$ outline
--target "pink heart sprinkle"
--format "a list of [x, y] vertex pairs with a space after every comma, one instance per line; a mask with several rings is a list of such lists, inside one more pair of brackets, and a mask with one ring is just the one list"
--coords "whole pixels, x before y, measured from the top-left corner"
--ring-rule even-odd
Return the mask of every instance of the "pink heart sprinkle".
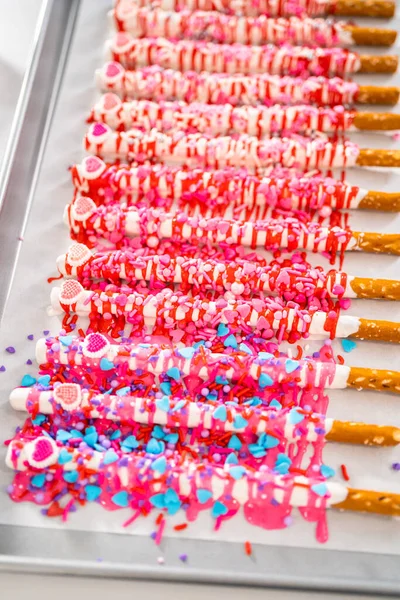
[[106, 338], [101, 334], [93, 333], [86, 337], [86, 347], [89, 352], [96, 353], [102, 350], [108, 346], [108, 342]]
[[54, 450], [51, 442], [45, 439], [41, 439], [36, 442], [35, 449], [32, 456], [33, 460], [37, 462], [41, 462], [44, 461], [52, 455]]
[[249, 314], [251, 309], [249, 305], [242, 304], [244, 305], [240, 305], [237, 307], [237, 311], [244, 320]]
[[269, 324], [265, 317], [264, 316], [260, 316], [257, 322], [257, 329], [261, 330], [264, 329], [269, 329]]
[[71, 405], [78, 401], [79, 395], [79, 386], [76, 384], [70, 384], [66, 383], [59, 386], [54, 390], [54, 397], [65, 405]]
[[70, 300], [75, 298], [81, 293], [83, 289], [81, 285], [78, 281], [72, 280], [67, 280], [62, 283], [61, 289], [61, 299]]
[[124, 32], [118, 32], [116, 36], [115, 42], [117, 47], [120, 46], [126, 46], [131, 40], [129, 36]]
[[115, 94], [109, 93], [110, 94], [106, 94], [103, 98], [103, 106], [105, 110], [111, 110], [121, 103], [119, 98]]
[[106, 76], [110, 77], [114, 77], [120, 74], [121, 72], [121, 67], [120, 63], [112, 62], [107, 65], [106, 70]]
[[94, 202], [90, 198], [86, 197], [79, 197], [75, 200], [74, 205], [74, 209], [76, 214], [79, 215], [84, 215], [93, 213], [95, 209], [96, 211], [96, 206]]
[[252, 300], [252, 304], [254, 308], [257, 312], [261, 312], [263, 310], [264, 306], [264, 304], [262, 300], [256, 298]]
[[229, 222], [225, 222], [223, 221], [218, 224], [218, 229], [220, 233], [225, 234], [226, 234], [230, 227], [231, 226]]
[[228, 323], [233, 323], [235, 320], [237, 316], [237, 312], [236, 311], [226, 310], [224, 312], [224, 316], [226, 319]]
[[83, 244], [78, 243], [71, 246], [68, 252], [67, 258], [68, 262], [73, 263], [78, 261], [79, 262], [91, 256], [90, 250]]
[[92, 135], [97, 137], [100, 136], [101, 136], [108, 132], [108, 130], [105, 125], [104, 125], [100, 123], [97, 123], [93, 126], [92, 131]]
[[103, 161], [96, 157], [87, 157], [85, 161], [85, 166], [86, 170], [90, 173], [93, 173], [100, 169], [103, 165]]

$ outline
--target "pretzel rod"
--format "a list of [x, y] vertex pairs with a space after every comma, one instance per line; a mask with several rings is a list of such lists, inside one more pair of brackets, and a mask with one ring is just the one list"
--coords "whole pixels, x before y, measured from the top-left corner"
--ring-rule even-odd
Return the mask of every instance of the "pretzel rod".
[[[305, 413], [299, 428], [291, 422], [292, 409], [285, 409], [278, 412], [274, 409], [256, 409], [244, 406], [227, 407], [228, 419], [222, 421], [213, 415], [221, 406], [225, 406], [224, 402], [194, 402], [189, 399], [167, 397], [169, 408], [167, 412], [159, 409], [155, 398], [143, 398], [131, 396], [117, 396], [101, 394], [94, 394], [76, 384], [61, 384], [52, 390], [47, 391], [25, 388], [15, 388], [10, 396], [10, 403], [14, 410], [45, 414], [58, 414], [60, 410], [94, 419], [105, 418], [114, 421], [132, 421], [142, 424], [158, 424], [164, 426], [177, 428], [184, 427], [209, 429], [215, 431], [236, 432], [259, 435], [278, 426], [284, 430], [285, 438], [294, 441], [303, 438], [312, 441], [323, 435], [327, 441], [350, 444], [374, 446], [397, 446], [400, 442], [400, 429], [391, 426], [339, 421], [321, 415]], [[236, 426], [238, 416], [245, 420]], [[295, 409], [296, 417], [302, 413]]]
[[109, 161], [120, 160], [137, 161], [154, 160], [173, 166], [185, 165], [209, 168], [219, 168], [228, 166], [252, 169], [269, 167], [275, 165], [305, 169], [325, 169], [364, 166], [400, 167], [400, 150], [362, 149], [356, 144], [347, 140], [342, 143], [332, 142], [324, 138], [312, 139], [298, 136], [278, 138], [260, 139], [254, 136], [241, 135], [237, 139], [229, 136], [211, 137], [202, 133], [186, 134], [179, 132], [172, 132], [169, 136], [154, 129], [149, 132], [133, 129], [126, 132], [116, 132], [104, 123], [95, 123], [90, 126], [84, 139], [84, 147], [86, 151]]
[[79, 243], [71, 246], [67, 253], [57, 257], [57, 268], [64, 277], [72, 277], [84, 280], [107, 280], [117, 284], [123, 282], [133, 283], [145, 280], [151, 281], [153, 285], [169, 283], [177, 283], [203, 290], [216, 289], [230, 292], [235, 295], [247, 295], [259, 292], [277, 293], [281, 295], [294, 290], [301, 294], [328, 295], [332, 297], [365, 298], [384, 298], [390, 300], [400, 300], [400, 281], [354, 277], [342, 272], [331, 270], [327, 273], [317, 269], [307, 272], [301, 269], [281, 267], [277, 265], [261, 266], [245, 261], [240, 264], [233, 262], [223, 262], [211, 259], [206, 260], [194, 259], [184, 256], [171, 257], [159, 256], [138, 257], [128, 252], [114, 251], [92, 254], [87, 246]]
[[119, 32], [106, 42], [106, 60], [119, 62], [125, 68], [133, 69], [154, 65], [173, 70], [218, 73], [270, 74], [275, 75], [336, 75], [341, 76], [354, 73], [395, 73], [398, 65], [398, 57], [394, 55], [363, 55], [341, 48], [308, 48], [286, 45], [282, 47], [271, 45], [255, 46], [220, 44], [209, 42], [186, 40], [171, 41], [163, 38], [146, 38], [136, 39], [126, 32]]
[[183, 100], [189, 103], [195, 101], [214, 104], [267, 104], [271, 101], [282, 104], [307, 103], [316, 105], [363, 104], [374, 104], [395, 105], [399, 100], [399, 87], [361, 86], [356, 83], [336, 78], [310, 77], [306, 79], [299, 77], [280, 77], [266, 74], [252, 75], [186, 72], [175, 71], [171, 69], [163, 69], [158, 66], [146, 67], [142, 69], [126, 70], [118, 62], [109, 62], [95, 72], [98, 88], [103, 92], [112, 91], [125, 98], [147, 99], [156, 101], [169, 100]]
[[309, 17], [271, 18], [261, 15], [257, 17], [245, 17], [223, 14], [217, 11], [197, 11], [183, 10], [179, 12], [165, 11], [159, 8], [139, 7], [134, 4], [124, 6], [118, 5], [109, 13], [116, 30], [131, 33], [135, 38], [148, 37], [160, 37], [178, 39], [198, 39], [228, 44], [239, 43], [253, 45], [259, 45], [267, 43], [280, 44], [284, 43], [318, 45], [322, 47], [341, 46], [348, 46], [356, 44], [390, 46], [395, 43], [397, 32], [393, 30], [356, 26], [352, 24], [325, 19], [314, 19]]
[[91, 236], [105, 237], [116, 243], [125, 237], [129, 238], [142, 237], [142, 242], [153, 248], [158, 246], [160, 239], [173, 239], [180, 242], [193, 239], [208, 240], [215, 244], [225, 243], [254, 248], [262, 247], [268, 250], [286, 248], [290, 251], [300, 249], [317, 252], [341, 253], [345, 251], [357, 251], [400, 255], [400, 236], [396, 234], [365, 232], [356, 232], [336, 226], [326, 227], [312, 221], [306, 224], [292, 217], [277, 219], [271, 218], [255, 221], [242, 221], [217, 217], [213, 218], [192, 217], [183, 212], [167, 213], [160, 209], [149, 209], [145, 208], [138, 210], [134, 207], [124, 207], [119, 204], [97, 207], [91, 199], [86, 197], [79, 197], [76, 204], [66, 206], [64, 221], [69, 225], [72, 237], [92, 245]]
[[130, 344], [110, 344], [103, 335], [96, 333], [87, 335], [85, 339], [73, 338], [72, 345], [66, 346], [57, 338], [39, 339], [36, 346], [36, 359], [39, 365], [77, 365], [87, 369], [95, 370], [99, 368], [101, 358], [105, 358], [113, 364], [115, 370], [127, 368], [134, 372], [138, 367], [159, 376], [173, 367], [178, 367], [181, 376], [195, 374], [207, 380], [214, 380], [218, 372], [219, 365], [223, 364], [223, 374], [228, 380], [239, 379], [246, 373], [257, 381], [262, 373], [269, 375], [272, 380], [282, 385], [294, 382], [301, 388], [311, 384], [326, 389], [343, 389], [347, 387], [360, 390], [374, 390], [400, 394], [400, 372], [362, 368], [324, 362], [315, 362], [309, 359], [296, 361], [282, 357], [276, 359], [268, 354], [250, 355], [241, 351], [235, 351], [228, 355], [215, 353], [204, 347], [187, 349], [172, 347]]
[[258, 177], [247, 172], [234, 169], [222, 169], [206, 172], [201, 169], [184, 170], [159, 165], [135, 167], [127, 165], [116, 165], [108, 166], [98, 157], [90, 156], [70, 169], [76, 193], [90, 196], [97, 205], [121, 199], [130, 206], [142, 201], [152, 194], [168, 208], [175, 199], [180, 206], [194, 205], [196, 193], [203, 203], [215, 210], [220, 206], [224, 211], [229, 207], [235, 210], [244, 206], [250, 209], [266, 205], [307, 210], [316, 210], [326, 206], [338, 209], [361, 209], [390, 211], [400, 211], [400, 193], [389, 193], [365, 190], [330, 178], [303, 176], [289, 173], [285, 179], [281, 173], [277, 176]]
[[111, 320], [113, 315], [131, 323], [131, 314], [135, 315], [134, 326], [143, 328], [147, 326], [153, 328], [166, 323], [168, 325], [175, 323], [184, 327], [189, 323], [195, 323], [197, 327], [216, 328], [220, 323], [232, 325], [236, 324], [237, 328], [248, 331], [266, 331], [270, 337], [275, 336], [279, 339], [309, 337], [321, 339], [331, 337], [345, 338], [350, 337], [400, 343], [400, 324], [386, 321], [363, 319], [353, 316], [340, 316], [334, 311], [329, 312], [300, 310], [297, 306], [288, 308], [270, 298], [235, 301], [229, 302], [221, 298], [216, 301], [211, 301], [175, 294], [170, 289], [148, 297], [138, 293], [122, 294], [125, 301], [121, 302], [121, 294], [101, 291], [97, 292], [85, 290], [78, 281], [70, 279], [64, 281], [60, 287], [52, 288], [50, 315], [75, 314], [82, 318], [97, 314], [106, 316], [106, 320]]
[[[178, 498], [177, 509], [181, 504], [180, 498], [184, 499], [187, 504], [201, 510], [198, 491], [206, 492], [209, 499], [202, 505], [204, 509], [209, 509], [217, 499], [224, 506], [244, 506], [245, 512], [251, 498], [251, 506], [272, 513], [283, 510], [286, 516], [292, 507], [306, 507], [309, 514], [317, 515], [326, 507], [396, 516], [400, 515], [400, 495], [384, 492], [347, 488], [341, 484], [320, 478], [311, 478], [291, 474], [280, 476], [268, 469], [258, 471], [242, 467], [240, 477], [233, 476], [235, 465], [223, 468], [208, 463], [206, 472], [204, 463], [178, 460], [166, 457], [164, 473], [169, 484], [170, 496]], [[120, 455], [123, 463], [106, 464], [105, 453], [94, 450], [64, 449], [70, 455], [67, 461], [58, 462], [62, 448], [48, 436], [38, 436], [32, 440], [21, 438], [11, 441], [7, 449], [6, 466], [22, 473], [32, 468], [51, 473], [55, 468], [59, 472], [87, 471], [92, 479], [96, 472], [103, 474], [102, 481], [124, 481], [124, 488], [134, 507], [135, 489], [146, 490], [146, 497], [143, 493], [138, 497], [151, 499], [165, 489], [160, 481], [161, 473], [156, 470], [155, 457], [145, 457], [137, 453]]]
[[[151, 0], [150, 7], [159, 7], [166, 11], [198, 10], [209, 11], [216, 11], [224, 13], [251, 16], [265, 15], [270, 16], [288, 16], [292, 15], [317, 17], [332, 14], [343, 16], [357, 16], [379, 18], [392, 18], [395, 13], [396, 4], [394, 0], [282, 0], [278, 3], [274, 0], [259, 0], [252, 2], [245, 0]], [[118, 13], [127, 11], [128, 15], [132, 6], [145, 7], [149, 6], [149, 0], [116, 0], [115, 9]]]
[[229, 104], [213, 105], [198, 103], [189, 104], [182, 102], [153, 102], [145, 100], [135, 100], [123, 103], [116, 94], [109, 93], [101, 97], [91, 112], [87, 122], [101, 122], [118, 131], [134, 128], [138, 128], [150, 131], [155, 128], [163, 132], [178, 130], [206, 133], [212, 135], [223, 135], [238, 133], [261, 137], [265, 134], [288, 130], [292, 132], [304, 132], [310, 130], [325, 132], [337, 132], [357, 130], [400, 130], [400, 115], [396, 113], [358, 113], [354, 110], [345, 110], [342, 106], [318, 108], [306, 105], [283, 107], [276, 105], [271, 107], [261, 106], [253, 107], [249, 106], [235, 107]]

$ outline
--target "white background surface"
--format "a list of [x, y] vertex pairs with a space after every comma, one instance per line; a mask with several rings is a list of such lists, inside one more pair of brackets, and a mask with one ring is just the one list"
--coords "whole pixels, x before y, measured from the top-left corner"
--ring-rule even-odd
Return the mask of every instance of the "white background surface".
[[[163, 594], [171, 598], [197, 598], [206, 594], [212, 598], [216, 597], [224, 599], [229, 593], [229, 598], [246, 596], [252, 598], [273, 598], [324, 598], [325, 594], [319, 595], [255, 590], [210, 588], [210, 586], [193, 587], [168, 584], [153, 584], [126, 582], [117, 582], [32, 576], [8, 575], [0, 574], [0, 587], [22, 598], [22, 590], [29, 590], [29, 595], [34, 598], [55, 596], [60, 599], [70, 597], [73, 592], [79, 590], [81, 598], [92, 591], [100, 599], [112, 595], [117, 598], [125, 596], [130, 593], [158, 597]], [[0, 81], [2, 92], [0, 96], [0, 157], [2, 156], [11, 120], [34, 32], [35, 20], [40, 4], [40, 0], [0, 0], [0, 8], [2, 17], [0, 21]], [[380, 401], [380, 408], [375, 417], [385, 423], [385, 414], [395, 412], [395, 401]], [[346, 413], [341, 418], [363, 418], [354, 414], [354, 409], [342, 402], [342, 407], [338, 396], [336, 406]], [[88, 92], [86, 88], [77, 99], [85, 111], [90, 107], [87, 103]], [[56, 255], [56, 249], [49, 243], [43, 250], [52, 261]], [[60, 193], [64, 199], [68, 186], [68, 178], [64, 175], [60, 184]], [[394, 262], [387, 259], [381, 263], [387, 274], [395, 267]], [[381, 229], [388, 227], [388, 221], [377, 219]], [[70, 162], [79, 157], [79, 147], [75, 147], [75, 156], [69, 156]], [[52, 188], [55, 193], [57, 188], [44, 185], [43, 189], [49, 194]], [[62, 205], [59, 201], [55, 203], [56, 210], [61, 210]], [[36, 306], [36, 317], [39, 310], [43, 314], [44, 307]], [[373, 411], [373, 398], [369, 397], [369, 405]], [[62, 126], [58, 132], [60, 141], [63, 131]], [[353, 258], [352, 263], [357, 267], [357, 257]], [[377, 183], [383, 181], [382, 177], [376, 176]], [[363, 307], [367, 312], [370, 307], [364, 303]], [[54, 167], [65, 169], [65, 164]], [[68, 153], [64, 152], [63, 158], [67, 159]], [[371, 396], [375, 396], [375, 406], [378, 398], [375, 394]], [[358, 461], [357, 452], [353, 460]], [[34, 233], [28, 231], [28, 237]], [[333, 460], [326, 460], [331, 465]], [[379, 189], [379, 185], [375, 184], [375, 188]], [[396, 526], [398, 538], [399, 528]], [[388, 460], [384, 459], [387, 467]], [[356, 274], [363, 274], [359, 270]], [[364, 353], [360, 350], [362, 358]]]

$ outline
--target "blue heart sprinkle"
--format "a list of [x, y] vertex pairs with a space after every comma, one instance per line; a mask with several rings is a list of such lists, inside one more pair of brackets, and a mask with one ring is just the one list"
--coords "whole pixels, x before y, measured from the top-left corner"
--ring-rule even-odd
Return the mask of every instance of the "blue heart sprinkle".
[[225, 463], [226, 464], [230, 464], [235, 465], [239, 462], [237, 457], [232, 451], [227, 457]]
[[109, 371], [114, 369], [114, 363], [108, 359], [104, 357], [100, 359], [100, 369], [104, 371]]
[[303, 421], [304, 419], [304, 415], [298, 412], [298, 410], [294, 408], [289, 413], [288, 419], [290, 424], [296, 425]]
[[33, 419], [32, 418], [32, 423], [35, 425], [41, 425], [46, 419], [45, 415], [39, 414]]
[[258, 359], [263, 362], [266, 361], [270, 360], [275, 357], [273, 355], [273, 354], [266, 352], [259, 352], [258, 355]]
[[58, 459], [58, 463], [61, 465], [65, 464], [71, 461], [72, 459], [72, 454], [69, 452], [64, 448], [60, 451]]
[[166, 459], [163, 455], [152, 462], [151, 469], [157, 471], [161, 474], [165, 474], [167, 464]]
[[179, 510], [181, 506], [181, 502], [179, 501], [177, 502], [169, 502], [167, 506], [167, 511], [170, 516], [175, 515]]
[[235, 480], [238, 480], [242, 478], [246, 473], [246, 469], [242, 466], [238, 465], [239, 466], [234, 466], [230, 468], [229, 473]]
[[31, 480], [32, 487], [33, 486], [39, 488], [43, 487], [43, 486], [45, 483], [46, 478], [45, 474], [38, 474], [34, 476], [33, 476]]
[[270, 402], [269, 407], [271, 408], [275, 408], [279, 410], [282, 409], [282, 405], [278, 400], [274, 399]]
[[243, 342], [239, 344], [239, 349], [240, 351], [250, 355], [252, 355], [252, 350]]
[[285, 454], [283, 453], [279, 453], [277, 456], [276, 464], [286, 464], [290, 465], [292, 464], [292, 460]]
[[233, 427], [236, 429], [241, 429], [245, 428], [248, 424], [248, 420], [244, 419], [242, 415], [236, 415], [233, 422]]
[[342, 339], [341, 342], [343, 349], [346, 353], [348, 353], [355, 349], [357, 345], [355, 341], [347, 339]]
[[104, 456], [103, 463], [106, 465], [111, 464], [117, 461], [118, 461], [118, 456], [114, 450], [112, 449], [108, 449]]
[[167, 505], [171, 503], [175, 503], [180, 502], [179, 497], [174, 489], [170, 488], [168, 488], [165, 493], [164, 496], [165, 500], [165, 504]]
[[95, 501], [101, 494], [101, 488], [98, 486], [89, 484], [85, 486], [85, 490], [87, 499], [89, 501]]
[[123, 441], [123, 445], [130, 449], [135, 449], [139, 446], [139, 442], [137, 440], [135, 435], [130, 435]]
[[217, 335], [220, 337], [222, 337], [228, 334], [229, 333], [229, 329], [226, 324], [222, 323], [220, 323], [217, 328]]
[[124, 396], [128, 395], [130, 392], [130, 386], [126, 386], [121, 388], [116, 391], [116, 395], [121, 397]]
[[285, 370], [287, 374], [289, 374], [297, 370], [300, 366], [300, 365], [299, 361], [291, 359], [287, 359], [285, 363]]
[[83, 439], [84, 436], [83, 435], [79, 430], [73, 429], [72, 429], [70, 433], [73, 438], [79, 438]]
[[96, 432], [92, 432], [84, 436], [84, 440], [88, 446], [93, 447], [97, 443], [98, 437], [98, 433]]
[[167, 443], [176, 444], [179, 438], [178, 434], [176, 433], [172, 433], [170, 434], [166, 434], [164, 438]]
[[168, 413], [168, 412], [170, 409], [170, 402], [168, 397], [167, 396], [164, 396], [160, 399], [158, 399], [157, 398], [156, 403], [157, 408], [164, 412]]
[[261, 446], [257, 444], [250, 444], [249, 446], [248, 444], [248, 449], [252, 455], [256, 458], [260, 458], [265, 457], [267, 453], [265, 449]]
[[76, 483], [79, 477], [79, 475], [78, 471], [74, 471], [76, 470], [64, 473], [63, 478], [67, 483], [72, 483], [70, 484]]
[[265, 437], [262, 445], [267, 449], [271, 449], [274, 448], [279, 445], [279, 440], [275, 437], [268, 434]]
[[196, 490], [196, 496], [200, 504], [204, 504], [209, 501], [208, 500], [212, 498], [212, 492], [206, 489], [205, 489], [200, 488]]
[[123, 490], [113, 495], [111, 499], [114, 504], [118, 506], [123, 508], [128, 506], [129, 504], [128, 495], [127, 491]]
[[221, 421], [225, 422], [227, 418], [227, 411], [225, 406], [223, 405], [221, 405], [217, 407], [213, 414], [213, 418]]
[[259, 386], [262, 388], [269, 387], [273, 385], [273, 380], [268, 374], [262, 373], [261, 372], [259, 379]]
[[56, 438], [57, 441], [65, 442], [72, 438], [72, 437], [71, 433], [61, 429], [60, 429], [57, 431]]
[[335, 470], [327, 465], [322, 464], [320, 468], [320, 472], [324, 477], [329, 478], [335, 476]]
[[121, 431], [118, 429], [111, 434], [110, 439], [111, 440], [116, 440], [120, 438], [121, 436]]
[[316, 494], [319, 496], [323, 497], [327, 495], [328, 491], [328, 489], [325, 483], [319, 483], [311, 486], [311, 490]]
[[71, 336], [59, 336], [59, 340], [61, 343], [63, 345], [68, 347], [69, 346], [73, 343], [74, 338]]
[[163, 393], [169, 396], [170, 394], [171, 396], [171, 386], [170, 382], [163, 382], [160, 384], [160, 388]]
[[180, 377], [180, 372], [178, 368], [176, 367], [172, 367], [166, 371], [168, 376], [176, 381], [179, 381]]
[[154, 495], [149, 498], [151, 504], [157, 508], [162, 509], [166, 507], [164, 494], [163, 493], [159, 493]]
[[24, 387], [29, 387], [33, 386], [36, 382], [36, 379], [30, 375], [29, 374], [25, 374], [22, 379], [21, 382], [21, 386]]
[[228, 509], [222, 502], [218, 501], [216, 501], [213, 506], [211, 512], [212, 517], [215, 518], [226, 515], [228, 511]]
[[238, 347], [238, 344], [236, 339], [234, 335], [232, 334], [231, 333], [223, 342], [225, 347], [231, 347], [235, 349]]
[[218, 375], [215, 380], [218, 385], [224, 385], [228, 383], [228, 381], [226, 377]]
[[196, 352], [196, 349], [192, 347], [186, 347], [178, 350], [178, 354], [182, 357], [186, 359], [192, 359]]
[[146, 452], [150, 454], [161, 454], [163, 450], [163, 444], [152, 437], [147, 444], [146, 447]]
[[278, 463], [280, 464], [275, 464], [274, 468], [274, 472], [275, 471], [281, 475], [285, 475], [289, 473], [289, 465], [286, 463]]
[[171, 410], [171, 412], [176, 412], [182, 409], [186, 404], [185, 400], [179, 400]]
[[37, 383], [43, 386], [44, 387], [48, 387], [50, 383], [50, 379], [51, 381], [50, 375], [42, 375], [37, 378]]
[[228, 443], [228, 448], [231, 449], [239, 451], [241, 449], [242, 445], [241, 441], [240, 440], [236, 435], [232, 435]]

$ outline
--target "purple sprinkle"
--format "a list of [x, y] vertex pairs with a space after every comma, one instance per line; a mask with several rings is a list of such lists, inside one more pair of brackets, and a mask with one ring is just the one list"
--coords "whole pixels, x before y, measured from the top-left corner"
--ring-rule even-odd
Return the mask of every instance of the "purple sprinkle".
[[186, 562], [188, 558], [188, 555], [186, 554], [183, 554], [179, 555], [179, 559], [183, 562]]
[[27, 339], [31, 341], [34, 340], [34, 336], [33, 334], [29, 334], [27, 337]]
[[15, 352], [15, 348], [12, 346], [10, 346], [6, 348], [6, 352], [11, 353], [9, 354], [14, 354]]
[[4, 372], [6, 371], [6, 367], [3, 365], [1, 366], [0, 367], [0, 372]]
[[400, 463], [396, 463], [398, 462], [392, 464], [392, 468], [396, 471], [400, 471]]
[[27, 365], [32, 365], [33, 364], [31, 359], [28, 359], [26, 362]]
[[293, 522], [293, 518], [290, 516], [286, 516], [283, 520], [284, 523], [286, 527], [287, 527], [291, 526]]
[[43, 330], [43, 334], [44, 336], [48, 336], [50, 332], [49, 330]]
[[150, 536], [153, 540], [157, 537], [157, 531], [156, 533], [155, 531], [151, 533]]
[[13, 491], [13, 485], [9, 484], [11, 485], [7, 486], [6, 490], [8, 494], [11, 494]]

